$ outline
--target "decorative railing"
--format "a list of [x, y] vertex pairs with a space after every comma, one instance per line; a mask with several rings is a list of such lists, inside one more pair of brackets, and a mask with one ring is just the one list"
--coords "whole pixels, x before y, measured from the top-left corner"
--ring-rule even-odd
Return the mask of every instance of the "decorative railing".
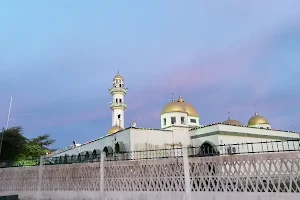
[[199, 157], [214, 156], [219, 155], [223, 155], [246, 154], [253, 154], [266, 153], [285, 152], [300, 151], [300, 140], [289, 140], [285, 141], [270, 141], [252, 142], [238, 143], [232, 144], [212, 145], [208, 143], [204, 143], [199, 147], [190, 147], [189, 150], [189, 156], [194, 157], [194, 156]]
[[111, 102], [110, 104], [110, 108], [115, 107], [124, 107], [126, 110], [127, 106], [125, 103], [121, 102]]
[[123, 87], [113, 87], [109, 89], [109, 91], [111, 94], [115, 92], [121, 92], [125, 94], [126, 94], [128, 89]]
[[187, 157], [188, 153], [187, 149], [182, 150], [184, 156], [164, 159], [138, 160], [128, 160], [116, 162], [109, 162], [100, 158], [100, 162], [65, 165], [43, 166], [42, 163], [39, 167], [11, 168], [0, 169], [0, 192], [9, 192], [13, 193], [27, 191], [32, 194], [33, 192], [42, 191], [56, 192], [61, 191], [104, 191], [123, 192], [153, 191], [157, 192], [164, 191], [183, 192], [190, 191], [193, 195], [200, 194], [196, 192], [234, 192], [234, 194], [243, 192], [254, 193], [265, 193], [269, 192], [282, 193], [300, 193], [300, 157], [298, 152], [291, 152], [267, 154], [243, 155], [198, 157]]

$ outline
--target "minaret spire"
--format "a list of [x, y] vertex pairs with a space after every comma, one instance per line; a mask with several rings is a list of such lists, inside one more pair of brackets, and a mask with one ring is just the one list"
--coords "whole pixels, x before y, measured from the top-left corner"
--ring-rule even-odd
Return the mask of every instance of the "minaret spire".
[[122, 76], [119, 73], [119, 68], [118, 70], [118, 74], [114, 77], [112, 86], [111, 87], [109, 90], [109, 91], [113, 98], [111, 103], [110, 104], [110, 108], [112, 111], [112, 126], [116, 126], [115, 125], [122, 127], [120, 128], [124, 128], [124, 114], [127, 107], [127, 106], [124, 99], [127, 92], [127, 88], [125, 88], [124, 84], [124, 80]]

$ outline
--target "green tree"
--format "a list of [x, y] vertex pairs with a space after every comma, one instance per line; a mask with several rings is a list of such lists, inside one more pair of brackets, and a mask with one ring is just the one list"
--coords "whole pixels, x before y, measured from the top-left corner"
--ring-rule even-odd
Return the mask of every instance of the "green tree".
[[22, 153], [20, 156], [20, 158], [35, 158], [45, 155], [51, 151], [53, 151], [48, 147], [56, 142], [54, 141], [56, 140], [50, 139], [50, 134], [45, 134], [40, 136], [39, 136], [30, 140], [29, 141], [26, 145], [26, 150], [23, 155]]
[[51, 150], [49, 148], [49, 146], [55, 143], [55, 140], [51, 139], [50, 138], [50, 134], [46, 134], [42, 135], [32, 139], [30, 142], [35, 144], [39, 145], [41, 149]]
[[4, 130], [0, 133], [0, 139], [3, 138], [2, 143], [1, 149], [0, 160], [12, 160], [17, 159], [18, 156], [26, 151], [27, 148], [26, 145], [30, 141], [25, 137], [23, 135], [23, 129], [19, 126], [17, 127], [15, 127]]
[[52, 150], [48, 148], [56, 141], [50, 138], [50, 134], [45, 134], [32, 139], [27, 139], [27, 138], [23, 136], [23, 131], [21, 127], [14, 127], [12, 128], [11, 128], [1, 132], [0, 137], [1, 139], [1, 134], [5, 134], [3, 136], [2, 151], [0, 155], [0, 160], [16, 160], [20, 161], [28, 159], [34, 159], [46, 154], [46, 153], [51, 151]]

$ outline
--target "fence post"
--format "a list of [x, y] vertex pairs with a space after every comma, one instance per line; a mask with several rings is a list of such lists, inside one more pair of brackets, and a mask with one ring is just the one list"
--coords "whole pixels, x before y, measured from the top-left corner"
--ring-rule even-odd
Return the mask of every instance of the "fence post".
[[101, 152], [100, 165], [100, 199], [103, 200], [105, 199], [104, 190], [105, 185], [104, 180], [104, 175], [105, 177], [104, 170], [104, 164], [106, 155], [105, 152]]
[[41, 199], [41, 193], [42, 185], [43, 171], [43, 167], [44, 159], [41, 155], [40, 159], [39, 172], [38, 176], [37, 191], [36, 198], [37, 200]]
[[183, 147], [182, 149], [183, 157], [184, 176], [185, 182], [185, 186], [186, 200], [190, 200], [191, 198], [191, 192], [190, 175], [190, 171], [188, 155], [188, 149], [187, 147]]

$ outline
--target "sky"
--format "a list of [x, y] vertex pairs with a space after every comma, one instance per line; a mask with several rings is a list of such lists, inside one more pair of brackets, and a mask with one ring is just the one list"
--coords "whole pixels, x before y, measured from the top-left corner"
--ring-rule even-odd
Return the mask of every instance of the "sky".
[[19, 1], [0, 1], [0, 127], [6, 126], [10, 97], [14, 95], [9, 126], [23, 126], [25, 137], [32, 138], [48, 132], [56, 141], [53, 148], [62, 148], [71, 144], [73, 140], [83, 143], [105, 135], [111, 126], [111, 113], [108, 103], [113, 99], [108, 91], [114, 77], [119, 70], [129, 90], [125, 98], [128, 108], [125, 113], [125, 126], [129, 127], [131, 122], [135, 121], [138, 127], [160, 128], [160, 114], [164, 106], [171, 101], [173, 92], [175, 99], [180, 95], [198, 110], [200, 117], [200, 124], [205, 125], [226, 120], [230, 111], [232, 117], [245, 124], [255, 112], [266, 117], [274, 129], [300, 131], [300, 82], [297, 78], [300, 73], [300, 1], [296, 0], [222, 0], [218, 1], [196, 0], [107, 1], [99, 0], [82, 1], [78, 0], [69, 0]]

